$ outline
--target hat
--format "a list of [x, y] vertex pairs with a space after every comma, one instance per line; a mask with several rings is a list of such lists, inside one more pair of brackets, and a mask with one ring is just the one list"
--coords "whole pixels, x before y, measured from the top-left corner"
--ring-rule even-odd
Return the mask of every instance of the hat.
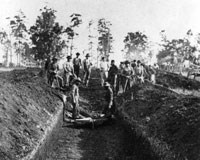
[[72, 59], [71, 56], [67, 56], [66, 58], [68, 59]]
[[105, 87], [109, 87], [111, 85], [107, 82], [105, 82], [104, 85]]
[[79, 51], [78, 53], [77, 51], [76, 55], [80, 55]]
[[90, 57], [89, 52], [88, 54], [87, 52], [86, 57]]
[[58, 58], [54, 56], [52, 59], [53, 61], [58, 60]]
[[125, 64], [129, 64], [131, 63], [127, 60], [126, 59]]

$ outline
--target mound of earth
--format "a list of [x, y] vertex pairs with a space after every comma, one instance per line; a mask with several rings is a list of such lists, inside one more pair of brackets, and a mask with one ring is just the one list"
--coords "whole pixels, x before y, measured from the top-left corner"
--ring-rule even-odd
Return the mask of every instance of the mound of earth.
[[192, 79], [190, 79], [181, 75], [173, 73], [161, 71], [158, 71], [156, 77], [156, 83], [162, 85], [166, 87], [173, 88], [183, 88], [189, 90], [199, 90], [200, 88], [200, 82]]
[[121, 105], [122, 113], [134, 127], [137, 133], [140, 134], [147, 139], [151, 143], [152, 147], [157, 154], [159, 154], [162, 159], [170, 159], [183, 160], [181, 159], [195, 160], [200, 159], [200, 129], [200, 99], [196, 97], [192, 96], [187, 96], [178, 94], [167, 89], [162, 87], [156, 86], [149, 84], [134, 86], [130, 91], [119, 97], [117, 101], [118, 105]]
[[44, 136], [46, 130], [51, 124], [54, 120], [54, 116], [57, 112], [62, 106], [62, 102], [53, 93], [58, 92], [52, 89], [45, 83], [44, 79], [38, 76], [40, 69], [28, 69], [24, 70], [16, 70], [9, 72], [0, 73], [0, 137], [0, 159], [5, 160], [14, 160], [21, 159], [25, 157], [30, 154]]

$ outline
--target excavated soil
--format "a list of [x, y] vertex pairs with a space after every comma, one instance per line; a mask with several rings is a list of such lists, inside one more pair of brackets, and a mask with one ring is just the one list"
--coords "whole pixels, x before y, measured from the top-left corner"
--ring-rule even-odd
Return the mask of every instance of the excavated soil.
[[[170, 160], [195, 160], [200, 159], [200, 122], [200, 99], [193, 95], [186, 95], [174, 92], [170, 89], [180, 88], [190, 90], [198, 90], [199, 82], [174, 74], [164, 72], [160, 72], [157, 76], [157, 81], [158, 85], [147, 84], [134, 86], [130, 91], [116, 98], [117, 106], [117, 110], [116, 119], [100, 126], [96, 126], [92, 129], [91, 125], [83, 127], [74, 127], [72, 124], [64, 123], [56, 129], [54, 136], [46, 147], [43, 159], [54, 160], [79, 159], [91, 160], [96, 159], [108, 159], [155, 160], [159, 159]], [[0, 129], [0, 159], [4, 160], [16, 160], [24, 158], [33, 151], [43, 136], [45, 131], [54, 119], [54, 115], [61, 109], [62, 103], [57, 96], [60, 92], [47, 86], [44, 78], [39, 77], [40, 69], [27, 69], [25, 70], [0, 73]], [[99, 75], [98, 71], [93, 71], [92, 77], [89, 88], [81, 87], [80, 90], [81, 100], [80, 105], [89, 112], [95, 111], [100, 112], [105, 104], [103, 97], [105, 90], [100, 86]]]
[[[138, 85], [133, 87], [130, 91], [118, 98], [118, 104], [121, 104], [122, 115], [126, 116], [128, 120], [135, 128], [136, 132], [146, 139], [151, 143], [151, 147], [157, 155], [159, 155], [160, 159], [173, 160], [195, 160], [200, 159], [200, 98], [191, 94], [192, 95], [185, 95], [181, 92], [173, 92], [170, 88], [174, 89], [179, 88], [190, 90], [194, 90], [199, 88], [199, 82], [192, 80], [176, 74], [166, 73], [160, 72], [157, 78], [157, 82], [161, 85], [154, 85], [147, 83], [144, 85]], [[131, 96], [132, 93], [133, 99]]]
[[0, 137], [0, 160], [16, 160], [24, 158], [29, 155], [36, 147], [44, 136], [46, 130], [51, 124], [55, 117], [54, 116], [60, 108], [62, 104], [56, 96], [54, 96], [53, 91], [49, 86], [47, 86], [43, 78], [39, 77], [38, 74], [41, 71], [38, 69], [28, 69], [24, 70], [15, 70], [10, 72], [6, 72], [0, 73]]
[[179, 88], [189, 90], [199, 90], [200, 88], [200, 82], [192, 79], [190, 79], [184, 76], [178, 75], [180, 74], [173, 73], [162, 71], [158, 71], [156, 77], [156, 83], [159, 84], [160, 84], [166, 87], [173, 88]]

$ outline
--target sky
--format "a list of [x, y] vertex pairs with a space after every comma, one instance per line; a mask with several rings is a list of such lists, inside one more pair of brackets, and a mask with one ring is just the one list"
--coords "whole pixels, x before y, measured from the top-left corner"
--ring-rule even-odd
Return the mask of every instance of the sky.
[[69, 16], [73, 13], [78, 13], [82, 15], [83, 23], [77, 31], [79, 32], [79, 36], [76, 42], [77, 48], [80, 52], [87, 47], [88, 39], [87, 41], [88, 31], [87, 26], [89, 21], [92, 19], [96, 22], [98, 18], [105, 18], [112, 22], [111, 32], [115, 41], [113, 45], [115, 54], [119, 55], [124, 46], [122, 41], [128, 32], [142, 31], [148, 36], [150, 40], [155, 42], [159, 42], [160, 38], [159, 32], [162, 30], [165, 30], [168, 37], [171, 38], [181, 38], [185, 36], [187, 30], [191, 29], [195, 33], [200, 33], [200, 0], [1, 0], [0, 11], [0, 28], [8, 28], [8, 22], [5, 18], [10, 16], [11, 17], [15, 15], [20, 8], [23, 11], [27, 17], [27, 25], [30, 26], [34, 24], [36, 18], [39, 14], [39, 9], [43, 8], [46, 5], [56, 10], [57, 20], [61, 24], [66, 26], [69, 21]]

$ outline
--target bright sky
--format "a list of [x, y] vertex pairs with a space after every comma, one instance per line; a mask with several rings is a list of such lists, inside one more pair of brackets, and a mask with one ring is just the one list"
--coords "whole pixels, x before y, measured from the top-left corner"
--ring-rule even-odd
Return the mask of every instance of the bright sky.
[[0, 27], [5, 27], [8, 22], [4, 19], [9, 16], [14, 16], [19, 8], [24, 12], [28, 19], [28, 25], [34, 24], [36, 18], [39, 14], [39, 9], [44, 7], [46, 5], [58, 11], [57, 14], [57, 19], [62, 25], [66, 25], [69, 20], [69, 16], [73, 13], [80, 13], [83, 18], [83, 23], [79, 30], [80, 35], [77, 39], [78, 45], [78, 50], [82, 51], [82, 50], [87, 48], [87, 40], [88, 32], [86, 27], [90, 19], [96, 20], [103, 17], [111, 21], [112, 25], [111, 31], [115, 40], [114, 45], [114, 51], [120, 53], [121, 49], [123, 49], [123, 40], [128, 31], [129, 32], [142, 31], [148, 35], [152, 41], [159, 41], [159, 32], [165, 28], [168, 37], [173, 38], [181, 38], [186, 34], [187, 30], [192, 29], [193, 32], [200, 32], [200, 0], [1, 0], [0, 11]]

